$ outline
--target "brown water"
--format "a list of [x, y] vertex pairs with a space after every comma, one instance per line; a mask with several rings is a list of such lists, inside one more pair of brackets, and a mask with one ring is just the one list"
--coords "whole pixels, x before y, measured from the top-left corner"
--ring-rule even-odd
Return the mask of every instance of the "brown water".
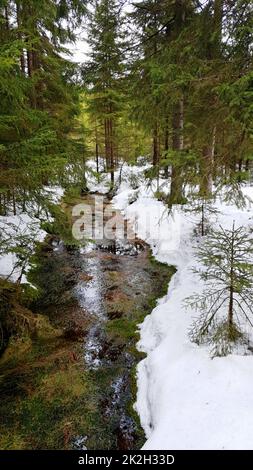
[[[94, 395], [92, 399], [99, 414], [99, 423], [93, 430], [92, 435], [77, 435], [73, 442], [73, 447], [79, 449], [86, 448], [130, 449], [139, 448], [145, 439], [133, 407], [136, 398], [135, 367], [142, 356], [137, 351], [135, 346], [138, 339], [137, 326], [153, 308], [157, 299], [166, 293], [168, 283], [173, 270], [151, 259], [149, 246], [135, 237], [130, 242], [126, 239], [101, 239], [92, 244], [85, 244], [81, 248], [69, 249], [58, 239], [53, 240], [53, 252], [45, 258], [40, 280], [47, 285], [47, 296], [39, 302], [39, 309], [45, 311], [55, 323], [65, 327], [66, 335], [77, 341], [82, 340], [82, 349], [83, 365], [94, 385]], [[94, 209], [94, 198], [90, 195], [81, 200]], [[104, 209], [108, 209], [109, 201], [105, 200]], [[64, 280], [58, 278], [60, 273], [64, 273]], [[72, 206], [68, 205], [65, 209], [70, 210]], [[58, 290], [54, 285], [59, 285]]]

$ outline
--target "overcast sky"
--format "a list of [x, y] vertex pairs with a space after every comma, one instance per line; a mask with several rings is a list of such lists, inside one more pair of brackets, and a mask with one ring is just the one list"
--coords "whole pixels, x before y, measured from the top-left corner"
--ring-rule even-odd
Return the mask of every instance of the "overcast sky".
[[[87, 54], [89, 51], [89, 47], [87, 43], [87, 19], [84, 19], [83, 22], [82, 26], [79, 31], [78, 29], [77, 35], [78, 39], [75, 44], [70, 44], [66, 47], [71, 51], [73, 55], [71, 59], [75, 61], [76, 62], [85, 62], [87, 59]], [[142, 0], [119, 0], [119, 3], [121, 3], [123, 11], [128, 12], [132, 11], [133, 9], [133, 3], [137, 3]]]

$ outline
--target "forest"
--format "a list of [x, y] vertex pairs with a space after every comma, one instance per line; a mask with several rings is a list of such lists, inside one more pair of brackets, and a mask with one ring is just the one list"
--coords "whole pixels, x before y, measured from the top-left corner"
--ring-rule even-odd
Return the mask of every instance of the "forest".
[[0, 0], [0, 417], [0, 450], [125, 450], [140, 449], [219, 450], [252, 449], [253, 270], [253, 4], [250, 0]]

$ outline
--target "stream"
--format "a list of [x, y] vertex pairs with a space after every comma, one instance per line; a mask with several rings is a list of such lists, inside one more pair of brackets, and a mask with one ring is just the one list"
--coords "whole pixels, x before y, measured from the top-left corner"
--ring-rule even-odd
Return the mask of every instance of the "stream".
[[[137, 416], [132, 407], [136, 397], [135, 366], [143, 358], [142, 354], [135, 349], [139, 337], [137, 326], [154, 307], [157, 299], [166, 293], [169, 280], [172, 274], [172, 269], [165, 265], [155, 262], [151, 256], [149, 245], [135, 237], [130, 241], [126, 239], [102, 239], [87, 243], [78, 248], [65, 246], [60, 239], [52, 237], [50, 256], [47, 251], [39, 277], [42, 284], [47, 287], [47, 296], [39, 302], [38, 309], [45, 312], [56, 325], [64, 328], [66, 337], [78, 344], [87, 378], [92, 381], [93, 387], [92, 401], [96, 410], [97, 422], [90, 433], [77, 435], [71, 446], [76, 449], [131, 449], [140, 448], [145, 438]], [[87, 195], [80, 200], [89, 205], [94, 213], [94, 195]], [[105, 198], [102, 210], [110, 208], [116, 216], [121, 216], [119, 211], [114, 210], [109, 200]], [[65, 210], [71, 212], [75, 202], [65, 205]], [[109, 219], [105, 215], [104, 224]], [[89, 217], [87, 224], [91, 223]]]

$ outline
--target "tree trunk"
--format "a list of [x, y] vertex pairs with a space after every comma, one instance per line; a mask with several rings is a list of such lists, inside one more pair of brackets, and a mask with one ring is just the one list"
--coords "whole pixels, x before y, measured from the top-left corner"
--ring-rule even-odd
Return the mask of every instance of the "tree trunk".
[[26, 195], [26, 191], [27, 190], [23, 189], [22, 205], [22, 211], [25, 212], [26, 212], [26, 202], [27, 200]]
[[[167, 115], [165, 123], [164, 140], [164, 152], [167, 153], [169, 149], [169, 119]], [[168, 178], [168, 165], [166, 165], [164, 169], [164, 174], [165, 178]]]
[[158, 129], [158, 125], [156, 121], [153, 131], [153, 166], [154, 166], [158, 165], [159, 161], [159, 142]]
[[202, 156], [200, 164], [201, 181], [200, 182], [200, 195], [203, 197], [207, 197], [211, 196], [212, 192], [213, 174], [213, 167], [215, 147], [216, 130], [214, 127], [212, 135], [212, 140], [210, 144], [203, 147]]
[[[18, 36], [21, 41], [23, 39], [22, 34], [20, 30], [22, 25], [21, 18], [21, 12], [20, 5], [20, 1], [16, 1], [16, 13], [18, 29], [19, 29]], [[25, 69], [25, 59], [24, 52], [22, 49], [20, 56], [20, 68], [23, 75], [25, 75], [26, 70]]]
[[27, 60], [28, 76], [31, 77], [32, 77], [33, 71], [33, 62], [32, 51], [28, 50], [27, 51]]
[[113, 120], [110, 116], [109, 118], [105, 118], [105, 151], [107, 167], [107, 171], [110, 171], [111, 181], [111, 189], [113, 188], [114, 184], [114, 140], [113, 135], [114, 131], [113, 124]]
[[96, 161], [96, 170], [98, 174], [99, 172], [99, 150], [98, 139], [97, 122], [95, 122], [95, 145]]
[[[172, 128], [173, 132], [172, 139], [172, 149], [178, 152], [182, 151], [184, 147], [184, 139], [183, 135], [184, 123], [184, 104], [183, 99], [181, 99], [175, 109], [173, 116]], [[182, 193], [182, 187], [183, 183], [180, 165], [181, 164], [177, 163], [174, 165], [172, 165], [171, 178], [170, 203], [171, 204], [177, 204], [181, 203], [183, 198]]]
[[204, 236], [205, 234], [205, 216], [204, 203], [202, 203], [201, 210], [201, 236]]
[[222, 33], [223, 10], [223, 8], [224, 0], [215, 0], [214, 3], [214, 7], [213, 26], [214, 32], [213, 36], [212, 49], [212, 58], [219, 58], [220, 54], [221, 47]]
[[14, 217], [16, 214], [16, 204], [15, 191], [13, 187], [12, 195], [13, 211]]
[[[205, 196], [210, 196], [212, 193], [212, 184], [213, 162], [215, 148], [216, 130], [215, 125], [212, 132], [211, 138], [208, 144], [203, 147], [202, 154], [202, 160], [201, 164], [202, 168], [202, 176], [200, 186], [200, 192]], [[212, 60], [220, 58], [221, 52], [222, 30], [223, 12], [223, 8], [224, 0], [215, 0], [214, 3], [213, 28], [213, 32], [211, 41], [210, 56], [209, 58]]]
[[5, 22], [6, 30], [9, 30], [9, 17], [8, 6], [5, 6], [4, 8], [5, 18]]
[[109, 119], [105, 118], [104, 125], [104, 129], [105, 147], [105, 151], [106, 163], [106, 167], [107, 171], [109, 170], [110, 166], [110, 157], [109, 144], [108, 127], [108, 120]]
[[233, 221], [232, 235], [231, 244], [231, 254], [230, 261], [231, 265], [230, 270], [230, 276], [229, 299], [228, 318], [228, 322], [229, 328], [232, 327], [233, 323], [233, 312], [234, 292], [234, 238], [235, 222]]
[[2, 202], [3, 198], [1, 194], [0, 195], [0, 216], [3, 216], [4, 214], [3, 206]]
[[114, 184], [114, 134], [113, 121], [111, 117], [109, 121], [109, 125], [110, 145], [110, 165], [111, 183], [111, 189], [113, 188]]
[[229, 304], [228, 317], [228, 324], [230, 328], [233, 324], [233, 298], [234, 292], [232, 287], [231, 285], [230, 290]]

